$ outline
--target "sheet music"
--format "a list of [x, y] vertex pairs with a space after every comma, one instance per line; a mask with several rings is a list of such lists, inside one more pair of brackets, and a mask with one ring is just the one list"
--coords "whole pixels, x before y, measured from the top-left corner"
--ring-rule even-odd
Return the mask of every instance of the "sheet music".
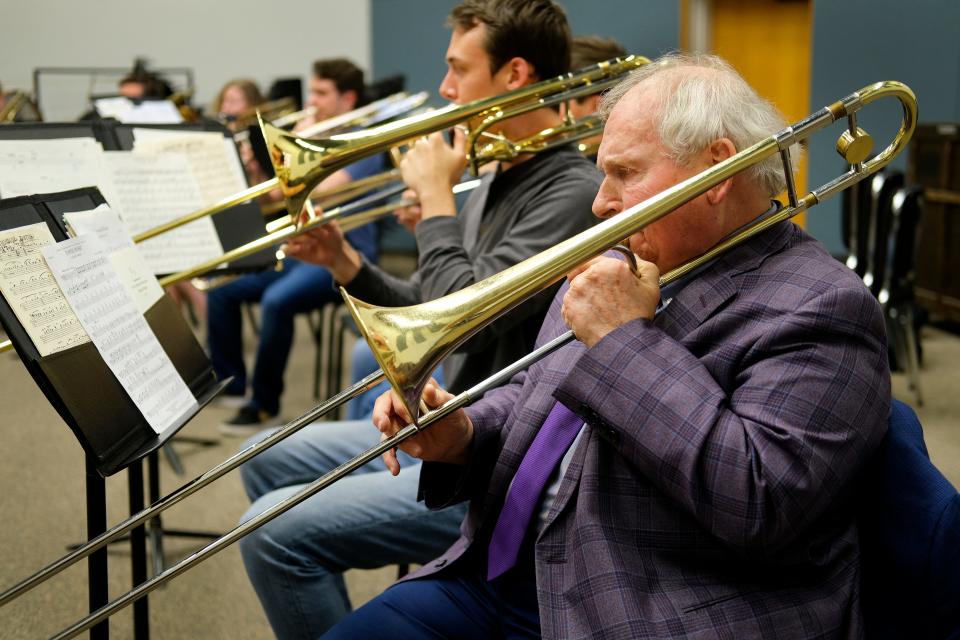
[[62, 215], [75, 237], [90, 234], [96, 236], [104, 247], [121, 282], [140, 312], [144, 313], [164, 295], [162, 288], [125, 230], [119, 215], [104, 203], [93, 210], [80, 212], [67, 212]]
[[173, 130], [169, 129], [135, 128], [133, 132], [134, 138], [134, 151], [173, 152], [180, 152], [188, 155], [193, 170], [204, 196], [204, 207], [247, 188], [246, 176], [234, 141], [218, 132]]
[[104, 184], [110, 180], [103, 172], [101, 162], [104, 153], [101, 144], [92, 138], [66, 138], [49, 140], [0, 140], [0, 197], [5, 198], [55, 192], [90, 186], [99, 186], [102, 192]]
[[[134, 235], [173, 219], [202, 208], [202, 196], [194, 178], [188, 160], [181, 154], [150, 154], [139, 152], [106, 152], [103, 160], [111, 175], [111, 185], [104, 195], [113, 208], [118, 209], [128, 232]], [[223, 255], [223, 249], [211, 219], [206, 217], [138, 244], [138, 248], [154, 274], [169, 274], [189, 268], [203, 261]]]
[[42, 253], [69, 303], [109, 367], [152, 428], [159, 433], [172, 425], [196, 406], [196, 401], [142, 315], [135, 307], [109, 262], [106, 249], [94, 235], [85, 235], [43, 247]]
[[183, 117], [176, 106], [170, 100], [144, 100], [138, 104], [122, 96], [94, 100], [94, 106], [98, 114], [105, 118], [112, 117], [123, 123], [134, 124], [175, 124], [183, 122]]
[[41, 248], [56, 243], [47, 225], [42, 222], [0, 232], [0, 289], [42, 357], [88, 342], [89, 338], [69, 306], [46, 264], [41, 253]]

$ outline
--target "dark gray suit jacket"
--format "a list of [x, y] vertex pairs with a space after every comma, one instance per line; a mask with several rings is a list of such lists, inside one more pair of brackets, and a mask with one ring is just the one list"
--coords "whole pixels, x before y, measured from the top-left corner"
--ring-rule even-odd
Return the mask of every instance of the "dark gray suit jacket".
[[[580, 342], [561, 349], [467, 409], [476, 427], [470, 465], [424, 464], [420, 492], [431, 508], [470, 498], [471, 506], [459, 539], [445, 555], [422, 568], [420, 576], [454, 563], [473, 542], [485, 546], [512, 477], [541, 424], [557, 398], [588, 422], [534, 549], [542, 634], [548, 638], [815, 638], [860, 636], [858, 534], [848, 496], [849, 482], [884, 434], [890, 399], [884, 328], [880, 308], [859, 279], [792, 223], [782, 223], [716, 261], [678, 294], [654, 322], [637, 320], [616, 329], [588, 351]], [[549, 311], [538, 341], [550, 339], [566, 329], [558, 313], [563, 289]]]

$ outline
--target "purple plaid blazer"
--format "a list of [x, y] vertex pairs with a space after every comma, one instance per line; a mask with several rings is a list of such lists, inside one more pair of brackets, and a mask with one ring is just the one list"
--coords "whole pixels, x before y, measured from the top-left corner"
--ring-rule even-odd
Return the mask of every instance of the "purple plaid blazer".
[[[588, 425], [560, 486], [556, 500], [535, 542], [535, 564], [542, 633], [545, 638], [841, 638], [861, 636], [858, 541], [850, 495], [851, 480], [885, 433], [890, 394], [884, 326], [879, 306], [858, 278], [791, 222], [775, 227], [716, 261], [678, 294], [654, 322], [638, 320], [618, 328], [589, 350], [580, 343], [569, 345], [492, 392], [468, 409], [476, 429], [470, 465], [424, 464], [420, 494], [432, 508], [471, 499], [461, 537], [445, 554], [410, 577], [426, 576], [454, 563], [472, 543], [486, 544], [510, 482], [536, 432], [557, 399], [582, 416]], [[567, 330], [560, 317], [561, 288], [545, 320], [538, 343]]]

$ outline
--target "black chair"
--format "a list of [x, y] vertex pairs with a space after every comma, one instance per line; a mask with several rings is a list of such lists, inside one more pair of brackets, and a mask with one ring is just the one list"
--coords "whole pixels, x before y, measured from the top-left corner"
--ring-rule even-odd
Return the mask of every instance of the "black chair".
[[960, 639], [960, 494], [930, 461], [919, 422], [913, 410], [902, 402], [893, 400], [888, 433], [863, 473], [858, 518], [861, 548], [861, 600], [866, 638], [873, 639]]
[[923, 189], [914, 187], [897, 190], [890, 200], [889, 228], [887, 248], [883, 255], [884, 260], [883, 277], [878, 296], [886, 318], [888, 334], [894, 354], [895, 365], [905, 372], [917, 406], [922, 406], [922, 397], [919, 381], [920, 354], [921, 350], [915, 317], [915, 301], [913, 285], [914, 262], [918, 228], [921, 217], [923, 198]]
[[870, 180], [864, 180], [842, 192], [842, 238], [847, 250], [847, 256], [844, 263], [862, 278], [866, 272], [869, 223], [868, 224], [869, 207], [871, 191], [870, 186]]
[[333, 301], [325, 304], [320, 308], [308, 314], [308, 319], [315, 344], [314, 381], [314, 397], [318, 400], [325, 399], [339, 391], [339, 385], [342, 355], [342, 343], [338, 337], [337, 323], [340, 311], [346, 308], [338, 301]]
[[884, 277], [884, 271], [887, 263], [886, 258], [890, 241], [891, 201], [895, 192], [904, 186], [904, 177], [900, 171], [884, 170], [874, 175], [869, 182], [870, 194], [866, 215], [867, 229], [867, 244], [865, 256], [865, 272], [863, 276], [864, 282], [876, 297], [879, 293]]

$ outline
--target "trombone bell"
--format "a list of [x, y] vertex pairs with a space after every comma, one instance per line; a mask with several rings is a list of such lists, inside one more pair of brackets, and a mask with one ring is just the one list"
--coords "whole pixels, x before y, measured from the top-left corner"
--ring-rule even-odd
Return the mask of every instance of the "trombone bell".
[[405, 307], [380, 307], [360, 301], [341, 288], [341, 294], [354, 320], [366, 339], [385, 376], [393, 388], [399, 392], [403, 403], [414, 422], [418, 421], [421, 410], [420, 396], [431, 374], [446, 356], [462, 341], [484, 326], [484, 318], [479, 314], [467, 313], [468, 297], [452, 294], [434, 302]]
[[328, 151], [344, 144], [332, 139], [315, 141], [311, 148], [304, 146], [299, 138], [281, 129], [263, 121], [258, 115], [261, 129], [271, 156], [278, 182], [287, 204], [287, 209], [292, 216], [302, 210], [310, 194], [311, 188], [339, 167], [327, 167], [323, 161], [327, 156], [318, 157], [322, 152], [318, 153], [317, 146], [323, 144]]

